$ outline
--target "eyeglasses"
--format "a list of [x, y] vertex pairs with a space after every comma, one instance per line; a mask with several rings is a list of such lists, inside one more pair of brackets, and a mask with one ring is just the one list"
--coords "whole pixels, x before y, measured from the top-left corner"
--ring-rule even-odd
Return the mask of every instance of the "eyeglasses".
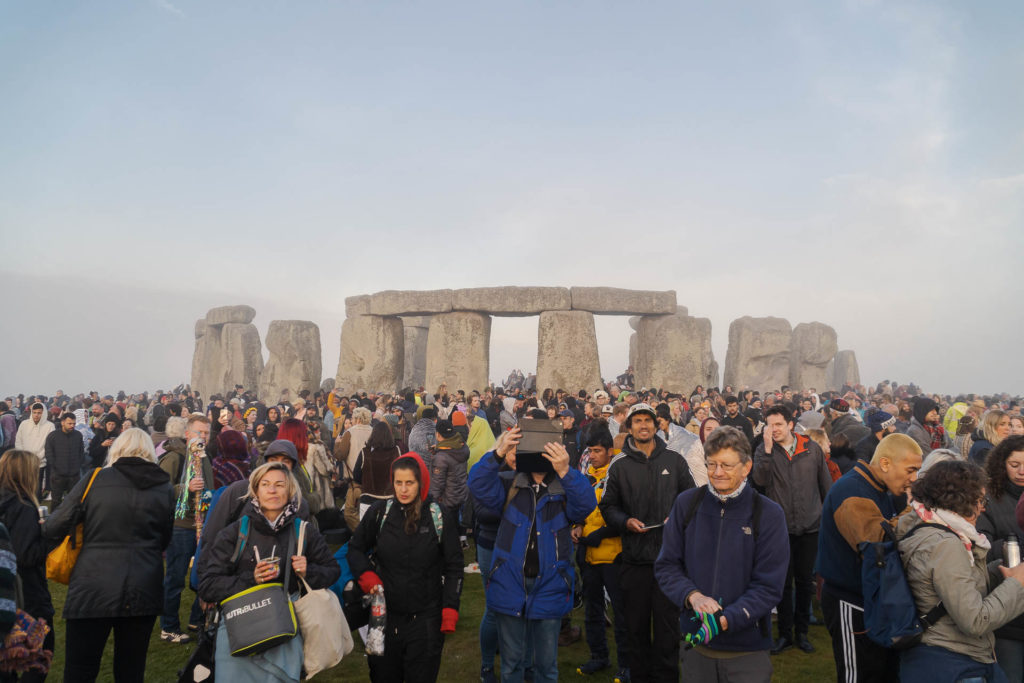
[[731, 473], [744, 463], [739, 462], [732, 464], [727, 464], [719, 462], [713, 462], [707, 461], [705, 462], [708, 473], [712, 473], [720, 469], [727, 473]]

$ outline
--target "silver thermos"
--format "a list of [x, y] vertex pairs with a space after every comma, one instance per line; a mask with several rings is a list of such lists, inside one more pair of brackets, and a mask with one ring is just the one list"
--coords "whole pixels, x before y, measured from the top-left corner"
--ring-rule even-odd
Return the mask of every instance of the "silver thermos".
[[1004, 544], [1004, 555], [1005, 563], [1008, 568], [1016, 567], [1021, 561], [1020, 547], [1016, 536], [1011, 534], [1007, 538]]

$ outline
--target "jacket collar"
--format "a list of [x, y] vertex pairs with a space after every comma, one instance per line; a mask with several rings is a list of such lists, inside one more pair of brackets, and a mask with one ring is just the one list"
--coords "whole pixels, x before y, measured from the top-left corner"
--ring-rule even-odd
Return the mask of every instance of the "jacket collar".
[[875, 477], [866, 463], [859, 461], [857, 461], [854, 465], [853, 469], [861, 476], [875, 489], [880, 492], [886, 492], [887, 488]]
[[[548, 489], [548, 495], [565, 495], [565, 490], [558, 477], [552, 473], [545, 476], [544, 482]], [[514, 477], [512, 487], [519, 489], [531, 488], [533, 484], [533, 480], [530, 473], [522, 472], [517, 472]]]

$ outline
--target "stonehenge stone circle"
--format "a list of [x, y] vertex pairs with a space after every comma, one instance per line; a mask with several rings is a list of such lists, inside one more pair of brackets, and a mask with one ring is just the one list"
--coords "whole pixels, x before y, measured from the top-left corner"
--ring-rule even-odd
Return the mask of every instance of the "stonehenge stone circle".
[[482, 312], [497, 316], [533, 316], [549, 310], [570, 310], [571, 300], [569, 289], [562, 287], [488, 287], [484, 288], [458, 289], [452, 292], [452, 311], [471, 311]]
[[789, 382], [791, 327], [789, 322], [784, 319], [772, 317], [757, 318], [746, 316], [732, 321], [729, 330], [729, 338], [723, 384], [731, 385], [737, 392], [746, 387], [758, 390], [777, 389]]
[[303, 390], [316, 391], [320, 385], [322, 370], [320, 330], [317, 325], [309, 321], [287, 320], [275, 320], [270, 323], [266, 339], [266, 346], [269, 352], [268, 360], [261, 374], [258, 396], [266, 401], [277, 401], [283, 389], [288, 389], [293, 397]]
[[404, 371], [404, 333], [401, 319], [393, 316], [362, 315], [347, 318], [342, 324], [339, 363], [335, 382], [344, 394], [350, 394], [356, 391], [397, 391], [400, 387]]
[[573, 287], [570, 289], [572, 309], [604, 314], [633, 315], [674, 314], [677, 309], [675, 291], [646, 291], [604, 287]]
[[236, 383], [251, 389], [257, 387], [263, 367], [262, 349], [258, 330], [251, 322], [255, 316], [255, 310], [248, 306], [225, 306], [209, 310], [205, 318], [197, 322], [195, 328], [196, 335], [190, 384], [193, 389], [199, 391], [203, 398], [232, 389]]
[[837, 336], [834, 328], [819, 322], [799, 323], [793, 330], [790, 347], [789, 386], [795, 390], [802, 390], [813, 387], [820, 392], [827, 386], [826, 368], [838, 351]]
[[408, 387], [417, 388], [425, 385], [426, 375], [426, 362], [427, 344], [430, 322], [430, 316], [418, 316], [401, 318], [404, 328], [404, 369], [402, 387]]
[[425, 385], [428, 391], [434, 392], [440, 384], [447, 383], [451, 390], [464, 389], [468, 392], [474, 389], [482, 390], [488, 385], [491, 320], [490, 316], [472, 312], [450, 312], [432, 316], [427, 339]]
[[594, 319], [593, 313], [583, 311], [545, 311], [540, 314], [538, 330], [537, 388], [539, 392], [547, 388], [564, 389], [571, 393], [581, 388], [594, 391], [602, 386]]
[[829, 389], [839, 391], [845, 385], [854, 386], [860, 384], [860, 374], [855, 352], [851, 350], [839, 350], [827, 369], [827, 385]]
[[685, 307], [679, 307], [679, 312], [673, 315], [642, 316], [639, 321], [636, 336], [638, 341], [635, 371], [635, 383], [637, 387], [656, 387], [688, 395], [696, 385], [713, 386], [718, 373], [711, 346], [711, 323], [709, 319], [690, 317]]

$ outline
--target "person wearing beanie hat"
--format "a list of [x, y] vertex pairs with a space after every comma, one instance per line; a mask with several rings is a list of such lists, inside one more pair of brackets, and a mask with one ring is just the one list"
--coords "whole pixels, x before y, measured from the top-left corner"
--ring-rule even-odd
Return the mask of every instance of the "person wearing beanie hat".
[[847, 437], [850, 444], [856, 444], [871, 433], [869, 429], [852, 413], [850, 405], [845, 399], [836, 398], [829, 401], [827, 415], [832, 421], [825, 428], [830, 437], [841, 434]]
[[944, 430], [940, 423], [939, 411], [936, 402], [929, 398], [921, 396], [913, 401], [912, 411], [913, 415], [906, 433], [918, 443], [925, 455], [936, 448], [943, 448], [947, 447]]
[[896, 420], [894, 416], [882, 410], [876, 410], [867, 416], [866, 421], [867, 427], [871, 433], [864, 437], [854, 445], [854, 450], [858, 459], [866, 462], [870, 462], [881, 439], [895, 431]]
[[458, 509], [468, 498], [467, 478], [468, 472], [469, 449], [463, 437], [450, 420], [444, 419], [437, 422], [436, 427], [437, 449], [432, 460], [429, 487], [433, 499], [456, 518]]
[[454, 633], [457, 625], [464, 569], [456, 518], [430, 498], [431, 476], [419, 455], [411, 451], [394, 460], [391, 468], [394, 499], [378, 501], [368, 510], [349, 543], [347, 560], [353, 575], [364, 594], [383, 591], [387, 604], [388, 618], [383, 655], [367, 656], [371, 679], [375, 681], [435, 681], [438, 675], [445, 634]]

